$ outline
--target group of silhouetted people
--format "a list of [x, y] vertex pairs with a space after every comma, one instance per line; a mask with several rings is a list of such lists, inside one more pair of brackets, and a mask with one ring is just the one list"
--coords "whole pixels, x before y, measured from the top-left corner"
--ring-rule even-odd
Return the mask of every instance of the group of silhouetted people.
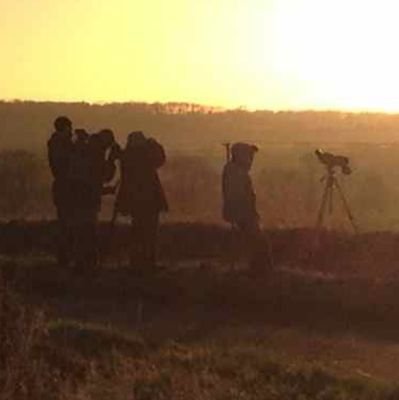
[[[63, 266], [73, 265], [80, 269], [89, 270], [96, 268], [99, 262], [99, 251], [96, 232], [102, 196], [106, 194], [116, 194], [113, 221], [118, 213], [130, 217], [132, 222], [129, 249], [131, 267], [138, 270], [156, 268], [156, 247], [160, 213], [168, 210], [167, 200], [157, 171], [166, 161], [164, 148], [154, 139], [145, 137], [141, 131], [135, 131], [128, 135], [126, 147], [122, 150], [115, 140], [112, 130], [104, 129], [97, 133], [89, 134], [83, 129], [73, 131], [71, 119], [59, 116], [54, 122], [55, 130], [48, 143], [49, 163], [54, 177], [53, 188], [53, 199], [57, 210], [58, 228], [58, 263]], [[257, 150], [256, 146], [243, 143], [236, 143], [231, 147], [222, 177], [223, 211], [223, 219], [231, 224], [232, 230], [240, 239], [240, 245], [246, 254], [250, 267], [258, 268], [263, 261], [259, 256], [264, 250], [260, 238], [259, 218], [256, 207], [256, 196], [249, 173]], [[111, 185], [117, 171], [116, 160], [120, 162], [120, 183]]]
[[[72, 266], [82, 270], [91, 270], [97, 268], [99, 261], [99, 251], [96, 231], [103, 194], [116, 194], [115, 211], [131, 218], [132, 226], [130, 249], [130, 262], [133, 267], [148, 268], [156, 266], [156, 239], [159, 222], [159, 213], [168, 209], [166, 198], [156, 170], [166, 162], [164, 148], [152, 138], [146, 138], [142, 132], [132, 132], [128, 137], [126, 148], [122, 150], [115, 140], [112, 130], [104, 129], [97, 133], [89, 134], [83, 129], [74, 130], [70, 118], [60, 116], [54, 122], [55, 131], [48, 142], [48, 153], [49, 163], [54, 179], [52, 189], [54, 203], [57, 211], [58, 233], [58, 248], [57, 255], [59, 266]], [[120, 184], [110, 184], [114, 179], [117, 169], [116, 160], [120, 160], [121, 172]]]

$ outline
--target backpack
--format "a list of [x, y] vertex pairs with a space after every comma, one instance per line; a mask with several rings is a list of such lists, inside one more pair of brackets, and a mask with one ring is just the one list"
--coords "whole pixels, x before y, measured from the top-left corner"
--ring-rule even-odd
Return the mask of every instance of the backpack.
[[166, 157], [164, 149], [162, 145], [158, 143], [155, 139], [151, 138], [149, 138], [148, 140], [147, 138], [148, 154], [149, 160], [152, 166], [157, 169], [164, 165], [166, 161]]

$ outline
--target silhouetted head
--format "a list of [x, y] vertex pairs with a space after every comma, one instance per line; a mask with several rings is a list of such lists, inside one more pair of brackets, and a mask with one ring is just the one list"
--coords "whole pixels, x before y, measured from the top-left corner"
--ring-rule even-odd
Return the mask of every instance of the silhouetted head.
[[112, 146], [115, 142], [114, 134], [112, 130], [108, 129], [102, 129], [98, 134], [99, 139], [102, 147], [105, 149], [106, 149]]
[[68, 117], [64, 116], [60, 116], [56, 118], [54, 122], [54, 127], [56, 131], [67, 135], [71, 135], [72, 133], [72, 123], [70, 119]]
[[127, 142], [126, 147], [128, 148], [134, 146], [139, 146], [145, 144], [147, 140], [145, 136], [142, 131], [135, 131], [131, 133], [130, 133], [127, 138]]
[[253, 159], [255, 154], [258, 150], [257, 146], [239, 142], [232, 145], [231, 150], [231, 156], [232, 162], [236, 163], [248, 170], [252, 167]]
[[75, 129], [76, 142], [79, 143], [87, 143], [89, 138], [89, 136], [88, 132], [84, 129]]

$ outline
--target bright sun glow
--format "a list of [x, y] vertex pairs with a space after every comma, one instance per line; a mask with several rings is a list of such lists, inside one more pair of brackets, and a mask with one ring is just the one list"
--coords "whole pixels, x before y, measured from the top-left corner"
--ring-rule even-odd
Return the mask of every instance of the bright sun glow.
[[397, 19], [399, 3], [393, 0], [370, 1], [344, 0], [325, 1], [311, 0], [281, 2], [275, 16], [277, 60], [276, 69], [280, 79], [294, 88], [290, 97], [296, 101], [299, 107], [304, 105], [328, 108], [370, 109], [392, 111], [399, 111], [399, 54], [396, 50], [396, 40], [399, 36], [399, 26]]
[[396, 49], [396, 40], [399, 36], [399, 3], [395, 0], [170, 0], [95, 0], [66, 1], [62, 0], [1, 0], [0, 31], [2, 58], [0, 65], [0, 97], [47, 100], [120, 101], [186, 101], [230, 107], [245, 106], [251, 108], [290, 109], [338, 109], [399, 111], [399, 53]]

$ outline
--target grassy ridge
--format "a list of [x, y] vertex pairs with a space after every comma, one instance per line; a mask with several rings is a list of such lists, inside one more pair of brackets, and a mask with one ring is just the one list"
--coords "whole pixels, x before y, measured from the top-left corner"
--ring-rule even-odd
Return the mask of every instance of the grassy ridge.
[[[2, 372], [19, 379], [10, 386], [10, 382], [1, 381], [0, 394], [2, 399], [132, 399], [142, 400], [167, 399], [343, 399], [396, 399], [399, 395], [399, 389], [390, 384], [381, 384], [368, 378], [338, 377], [321, 365], [297, 360], [289, 360], [276, 356], [266, 343], [238, 343], [234, 346], [224, 344], [217, 341], [198, 341], [189, 344], [169, 341], [160, 345], [146, 342], [143, 333], [129, 334], [113, 328], [94, 324], [85, 324], [68, 320], [57, 320], [42, 326], [47, 335], [22, 352], [11, 354], [9, 358], [20, 358], [25, 363], [33, 356], [36, 362], [31, 361], [30, 369], [23, 369], [20, 363], [2, 365]], [[5, 331], [2, 325], [2, 331], [10, 342], [15, 341], [15, 332]], [[28, 331], [22, 330], [19, 334], [24, 338]]]
[[[399, 311], [398, 284], [391, 274], [395, 265], [395, 236], [389, 233], [364, 235], [356, 237], [339, 234], [327, 234], [309, 266], [301, 256], [311, 231], [273, 231], [272, 237], [279, 269], [260, 276], [253, 276], [242, 269], [232, 271], [224, 265], [223, 254], [229, 249], [228, 232], [222, 228], [199, 225], [173, 225], [164, 227], [161, 236], [161, 249], [167, 268], [156, 274], [137, 275], [123, 265], [118, 266], [117, 248], [111, 246], [103, 269], [91, 276], [75, 270], [59, 270], [48, 252], [51, 248], [51, 230], [48, 224], [33, 224], [23, 228], [13, 226], [12, 248], [2, 239], [3, 255], [0, 259], [0, 399], [81, 399], [302, 399], [399, 399], [399, 389], [392, 383], [398, 379], [397, 351]], [[117, 242], [125, 240], [126, 227], [119, 227], [116, 234]], [[8, 236], [10, 226], [2, 226], [0, 232], [3, 238]], [[318, 265], [323, 273], [313, 273], [318, 260], [323, 260]]]
[[361, 379], [352, 377], [340, 378], [332, 374], [322, 366], [304, 362], [294, 362], [280, 359], [271, 353], [266, 344], [250, 344], [227, 347], [220, 343], [207, 343], [183, 344], [173, 341], [154, 348], [139, 340], [103, 327], [87, 326], [64, 322], [59, 324], [50, 331], [50, 339], [58, 341], [61, 335], [68, 342], [68, 348], [64, 355], [83, 359], [92, 367], [87, 372], [79, 392], [84, 398], [103, 399], [221, 399], [378, 399], [395, 399], [399, 394], [399, 390], [392, 385], [383, 385], [366, 378]]
[[[343, 276], [353, 275], [378, 279], [385, 278], [396, 274], [399, 257], [399, 234], [392, 232], [374, 232], [357, 235], [341, 232], [324, 232], [317, 240], [317, 235], [312, 229], [281, 229], [272, 231], [264, 235], [265, 249], [268, 236], [270, 236], [276, 264], [309, 270], [314, 269]], [[159, 238], [159, 256], [166, 263], [174, 267], [185, 260], [212, 260], [216, 263], [227, 262], [238, 246], [227, 226], [192, 223], [172, 223], [161, 226]], [[0, 254], [8, 258], [23, 257], [29, 257], [36, 255], [44, 256], [55, 253], [56, 225], [51, 222], [35, 222], [13, 221], [6, 224], [0, 224]], [[102, 223], [99, 228], [99, 242], [105, 267], [126, 265], [128, 259], [129, 229], [128, 224], [119, 224], [112, 232], [108, 223]]]

